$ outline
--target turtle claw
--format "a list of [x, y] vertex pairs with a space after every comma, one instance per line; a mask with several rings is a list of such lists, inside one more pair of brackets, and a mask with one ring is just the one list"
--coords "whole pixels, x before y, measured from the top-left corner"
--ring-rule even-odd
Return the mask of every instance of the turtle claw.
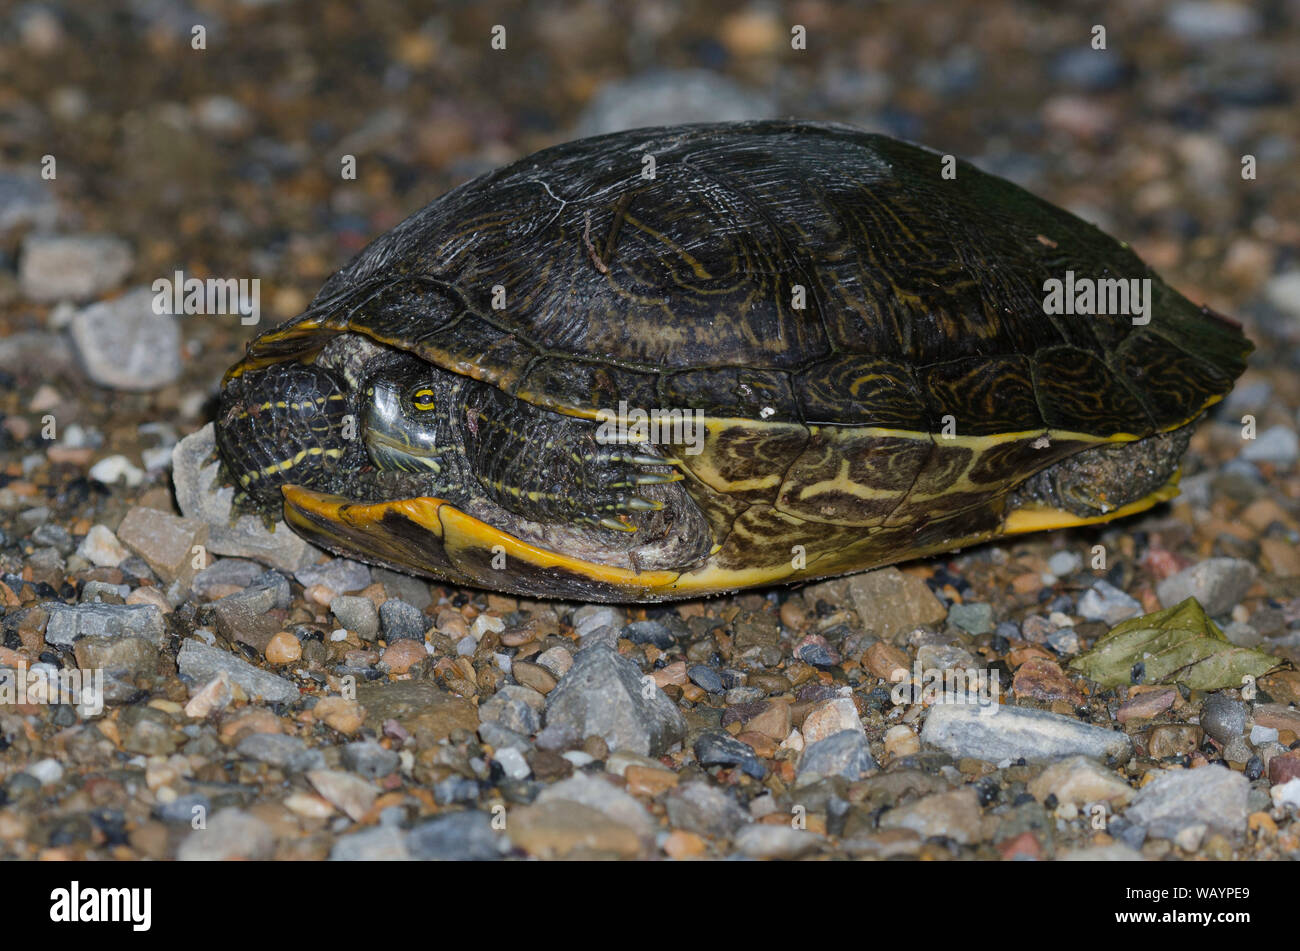
[[621, 507], [624, 511], [631, 512], [654, 512], [661, 511], [664, 507], [662, 502], [648, 500], [639, 496], [633, 496], [623, 503]]
[[606, 518], [600, 520], [598, 524], [602, 527], [611, 530], [626, 533], [632, 533], [638, 530], [635, 525], [630, 525], [614, 518]]

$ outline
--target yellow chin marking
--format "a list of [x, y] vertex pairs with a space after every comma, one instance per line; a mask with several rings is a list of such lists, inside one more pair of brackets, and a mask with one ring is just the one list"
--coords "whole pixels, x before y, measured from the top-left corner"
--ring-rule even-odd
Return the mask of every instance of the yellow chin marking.
[[1163, 486], [1146, 496], [1108, 513], [1096, 516], [1084, 517], [1063, 510], [1046, 507], [1025, 507], [1011, 512], [1005, 520], [1004, 534], [1012, 534], [1053, 530], [1105, 522], [1126, 517], [1147, 510], [1160, 503], [1176, 497], [1179, 493], [1178, 485], [1181, 470], [1177, 470]]

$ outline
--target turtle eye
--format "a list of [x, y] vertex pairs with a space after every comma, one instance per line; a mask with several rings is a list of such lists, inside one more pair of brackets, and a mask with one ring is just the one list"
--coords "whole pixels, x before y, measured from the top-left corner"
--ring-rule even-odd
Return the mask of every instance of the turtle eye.
[[436, 409], [436, 403], [434, 390], [428, 387], [420, 387], [412, 392], [410, 398], [412, 406], [417, 410], [426, 412]]

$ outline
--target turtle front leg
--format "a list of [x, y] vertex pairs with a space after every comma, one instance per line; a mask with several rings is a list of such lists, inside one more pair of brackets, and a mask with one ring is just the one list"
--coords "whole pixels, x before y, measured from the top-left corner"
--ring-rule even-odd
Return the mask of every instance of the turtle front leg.
[[469, 466], [486, 493], [502, 506], [532, 521], [589, 525], [616, 532], [637, 532], [639, 517], [660, 511], [664, 504], [643, 494], [647, 487], [679, 481], [682, 477], [669, 460], [644, 446], [602, 445], [597, 439], [597, 426], [589, 421], [543, 410], [486, 385], [471, 385], [464, 392], [462, 430]]

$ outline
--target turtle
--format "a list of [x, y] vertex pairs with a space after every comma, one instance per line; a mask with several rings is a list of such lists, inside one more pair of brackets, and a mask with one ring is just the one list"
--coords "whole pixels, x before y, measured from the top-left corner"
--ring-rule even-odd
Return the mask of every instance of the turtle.
[[639, 129], [578, 140], [541, 151], [452, 189], [377, 239], [326, 282], [304, 313], [258, 335], [224, 378], [218, 406], [217, 450], [242, 507], [281, 513], [293, 530], [330, 551], [448, 583], [530, 596], [609, 602], [655, 602], [849, 574], [1023, 533], [1103, 522], [1140, 512], [1176, 495], [1181, 461], [1194, 425], [1242, 373], [1252, 346], [1237, 323], [1171, 289], [1124, 243], [1010, 182], [921, 146], [833, 123], [777, 119]]

